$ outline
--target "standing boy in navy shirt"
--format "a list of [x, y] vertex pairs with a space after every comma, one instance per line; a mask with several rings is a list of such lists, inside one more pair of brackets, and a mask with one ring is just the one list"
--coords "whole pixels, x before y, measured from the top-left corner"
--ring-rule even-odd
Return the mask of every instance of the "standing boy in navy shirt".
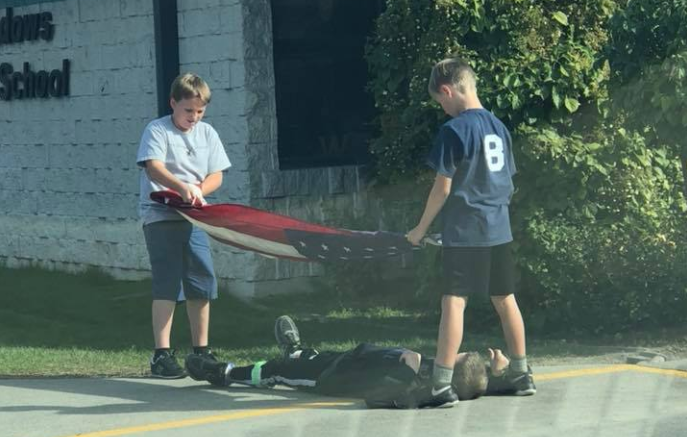
[[488, 293], [500, 318], [506, 342], [512, 358], [508, 371], [514, 394], [531, 395], [537, 392], [527, 365], [524, 322], [515, 298], [514, 263], [511, 252], [512, 239], [508, 208], [513, 191], [512, 177], [516, 171], [509, 132], [500, 120], [483, 108], [477, 94], [475, 73], [466, 61], [459, 59], [446, 59], [434, 65], [428, 87], [431, 96], [452, 118], [441, 127], [428, 158], [428, 164], [438, 173], [419, 224], [409, 232], [407, 238], [413, 245], [418, 245], [437, 215], [442, 212], [443, 273], [444, 279], [441, 317], [433, 378], [432, 394], [437, 405], [452, 406], [458, 402], [458, 397], [451, 386], [454, 357], [462, 344], [464, 312], [469, 297]]

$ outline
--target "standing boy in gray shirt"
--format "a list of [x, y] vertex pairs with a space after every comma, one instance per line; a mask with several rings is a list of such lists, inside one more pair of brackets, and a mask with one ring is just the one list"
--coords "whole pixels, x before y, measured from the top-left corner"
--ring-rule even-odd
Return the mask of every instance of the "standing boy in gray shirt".
[[154, 120], [148, 124], [143, 133], [137, 156], [137, 164], [141, 167], [139, 213], [141, 219], [152, 271], [152, 322], [155, 345], [155, 351], [150, 363], [152, 376], [163, 378], [183, 378], [187, 374], [178, 363], [170, 346], [170, 336], [176, 302], [185, 301], [191, 332], [194, 353], [214, 358], [208, 345], [209, 333], [210, 301], [217, 297], [217, 287], [208, 238], [205, 232], [195, 227], [170, 208], [150, 200], [150, 192], [168, 189], [178, 192], [186, 202], [198, 205], [205, 204], [204, 197], [218, 189], [222, 182], [222, 171], [231, 166], [217, 132], [208, 124], [201, 121], [211, 97], [210, 89], [204, 80], [190, 72], [177, 77], [171, 87], [170, 103], [173, 114]]

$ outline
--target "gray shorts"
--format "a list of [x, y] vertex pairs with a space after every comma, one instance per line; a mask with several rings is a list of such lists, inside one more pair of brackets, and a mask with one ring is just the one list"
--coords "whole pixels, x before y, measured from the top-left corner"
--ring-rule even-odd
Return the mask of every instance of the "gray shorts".
[[195, 227], [191, 223], [185, 221], [161, 221], [148, 224], [143, 226], [143, 230], [152, 270], [152, 295], [154, 300], [182, 301], [186, 299], [209, 300], [217, 298], [217, 281], [215, 277], [208, 236], [205, 232]]

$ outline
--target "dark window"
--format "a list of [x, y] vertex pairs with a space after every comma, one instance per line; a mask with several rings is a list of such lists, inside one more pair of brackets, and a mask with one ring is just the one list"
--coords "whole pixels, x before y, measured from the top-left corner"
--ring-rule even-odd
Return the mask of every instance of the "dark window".
[[371, 96], [366, 90], [368, 75], [364, 54], [364, 46], [373, 29], [374, 20], [381, 12], [384, 0], [272, 0], [273, 27], [279, 160], [281, 169], [354, 164], [364, 163], [369, 159], [368, 142], [372, 134], [371, 121], [374, 115], [374, 103]]

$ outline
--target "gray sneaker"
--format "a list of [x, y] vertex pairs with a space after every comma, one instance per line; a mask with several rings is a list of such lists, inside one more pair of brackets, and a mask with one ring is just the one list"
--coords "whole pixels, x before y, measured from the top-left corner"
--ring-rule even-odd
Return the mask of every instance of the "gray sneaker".
[[294, 352], [301, 348], [299, 331], [294, 321], [288, 315], [283, 315], [276, 319], [274, 328], [276, 340], [281, 351], [284, 359], [287, 359]]
[[522, 373], [516, 373], [509, 370], [506, 375], [512, 388], [514, 396], [530, 396], [536, 394], [536, 387], [534, 383], [531, 369], [528, 365], [528, 372]]

